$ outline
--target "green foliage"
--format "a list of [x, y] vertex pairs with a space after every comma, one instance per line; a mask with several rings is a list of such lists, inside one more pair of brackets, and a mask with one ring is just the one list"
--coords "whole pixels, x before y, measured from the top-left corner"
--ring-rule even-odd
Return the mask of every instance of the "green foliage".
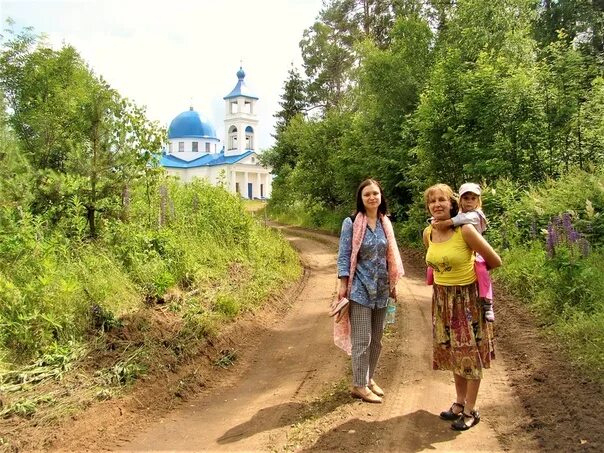
[[537, 40], [541, 42], [544, 46], [559, 39], [559, 30], [565, 30], [565, 43], [573, 43], [588, 55], [601, 56], [604, 49], [604, 10], [602, 2], [586, 0], [559, 0], [555, 1], [540, 2], [540, 13], [533, 30]]
[[226, 369], [233, 365], [238, 358], [237, 351], [233, 349], [228, 349], [220, 352], [220, 357], [215, 360], [214, 363], [215, 366]]
[[[147, 120], [143, 109], [124, 99], [101, 78], [94, 75], [73, 47], [65, 45], [59, 50], [53, 50], [39, 37], [27, 30], [16, 36], [10, 29], [0, 51], [0, 83], [12, 112], [8, 120], [19, 139], [23, 152], [32, 168], [31, 178], [36, 182], [32, 204], [33, 212], [44, 216], [54, 223], [64, 221], [71, 223], [76, 212], [86, 220], [88, 236], [95, 238], [103, 221], [120, 216], [122, 209], [123, 194], [127, 187], [137, 180], [148, 176], [153, 163], [152, 154], [160, 148], [165, 133], [158, 125]], [[82, 233], [81, 225], [76, 224], [73, 232]]]
[[115, 387], [128, 385], [132, 383], [140, 376], [144, 374], [147, 370], [147, 366], [138, 362], [144, 359], [144, 352], [142, 348], [139, 348], [131, 354], [108, 369], [101, 370], [97, 372], [98, 379], [105, 385]]
[[484, 206], [490, 220], [490, 241], [500, 247], [504, 247], [503, 256], [504, 265], [495, 272], [498, 281], [502, 282], [513, 293], [529, 304], [545, 325], [556, 334], [572, 342], [569, 351], [576, 362], [589, 370], [601, 370], [602, 351], [596, 348], [604, 342], [604, 325], [601, 320], [604, 309], [604, 281], [601, 277], [604, 271], [604, 255], [602, 249], [604, 234], [602, 215], [604, 211], [604, 175], [601, 170], [595, 173], [575, 171], [557, 180], [549, 180], [544, 184], [521, 190], [508, 181], [501, 181], [487, 192]]
[[237, 299], [233, 295], [229, 294], [219, 294], [216, 298], [215, 306], [217, 311], [223, 314], [228, 318], [233, 318], [239, 313], [240, 309], [240, 305]]
[[243, 310], [252, 310], [274, 291], [300, 274], [295, 253], [282, 238], [260, 226], [243, 208], [242, 200], [201, 180], [185, 185], [166, 179], [156, 186], [165, 188], [151, 197], [154, 222], [149, 223], [147, 190], [145, 186], [134, 186], [130, 195], [129, 222], [115, 221], [106, 223], [102, 236], [92, 243], [64, 237], [61, 231], [40, 222], [40, 217], [24, 215], [12, 228], [0, 233], [0, 250], [4, 259], [0, 262], [0, 350], [8, 351], [13, 360], [25, 360], [72, 339], [81, 340], [88, 335], [121, 328], [121, 318], [142, 309], [144, 302], [163, 302], [169, 290], [176, 287], [201, 295], [199, 299], [192, 297], [178, 308], [185, 320], [184, 335], [213, 335], [222, 321], [231, 319]]
[[299, 202], [284, 207], [278, 203], [273, 204], [271, 198], [271, 203], [269, 203], [268, 212], [271, 218], [279, 222], [302, 227], [316, 228], [334, 233], [339, 233], [343, 219], [352, 213], [352, 208], [347, 210], [339, 209], [336, 211], [329, 209], [317, 204], [309, 205]]

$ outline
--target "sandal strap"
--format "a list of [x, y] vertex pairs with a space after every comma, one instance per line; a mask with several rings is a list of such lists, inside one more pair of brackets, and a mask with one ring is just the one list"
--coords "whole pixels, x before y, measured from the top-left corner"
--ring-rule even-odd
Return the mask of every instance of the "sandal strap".
[[466, 407], [462, 404], [457, 402], [453, 402], [451, 406], [451, 412], [454, 406], [456, 406], [461, 407], [462, 411], [463, 412], [465, 408]]
[[470, 414], [465, 413], [465, 410], [461, 412], [461, 415], [464, 417], [470, 418], [474, 419], [472, 421], [472, 424], [476, 418], [477, 419], [479, 417], [478, 413], [474, 410], [470, 411]]

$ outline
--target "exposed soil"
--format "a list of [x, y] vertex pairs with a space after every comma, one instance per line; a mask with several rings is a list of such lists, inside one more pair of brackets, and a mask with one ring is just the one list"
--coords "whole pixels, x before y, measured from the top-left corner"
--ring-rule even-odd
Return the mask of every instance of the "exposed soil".
[[[498, 291], [496, 298], [497, 359], [491, 369], [486, 371], [478, 402], [482, 416], [481, 424], [462, 434], [451, 430], [448, 423], [438, 419], [438, 413], [449, 406], [455, 395], [450, 374], [431, 370], [430, 289], [423, 282], [422, 256], [418, 252], [403, 251], [407, 274], [399, 285], [400, 301], [396, 323], [387, 329], [383, 353], [376, 379], [386, 392], [383, 405], [372, 405], [352, 399], [347, 391], [350, 379], [349, 358], [333, 345], [328, 307], [336, 289], [335, 268], [336, 238], [301, 229], [280, 227], [284, 234], [299, 251], [306, 268], [303, 279], [280, 298], [269, 302], [262, 311], [242, 317], [215, 344], [210, 344], [188, 363], [174, 363], [138, 381], [127, 396], [97, 403], [59, 423], [15, 429], [21, 450], [100, 451], [198, 450], [213, 451], [486, 451], [604, 451], [604, 429], [598, 417], [604, 413], [603, 387], [585, 378], [565, 360], [563, 349], [539, 335], [533, 319], [522, 303]], [[216, 367], [215, 357], [230, 350], [235, 364], [226, 368]]]

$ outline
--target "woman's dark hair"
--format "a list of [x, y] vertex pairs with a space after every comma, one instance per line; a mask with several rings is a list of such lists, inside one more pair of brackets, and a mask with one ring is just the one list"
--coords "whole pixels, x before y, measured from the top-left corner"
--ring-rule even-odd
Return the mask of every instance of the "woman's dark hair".
[[376, 185], [379, 189], [381, 197], [381, 202], [378, 208], [378, 213], [386, 215], [388, 211], [386, 199], [384, 195], [383, 190], [379, 182], [373, 179], [365, 179], [359, 186], [356, 193], [356, 212], [366, 213], [365, 207], [363, 203], [362, 194], [363, 189], [368, 186], [372, 184]]

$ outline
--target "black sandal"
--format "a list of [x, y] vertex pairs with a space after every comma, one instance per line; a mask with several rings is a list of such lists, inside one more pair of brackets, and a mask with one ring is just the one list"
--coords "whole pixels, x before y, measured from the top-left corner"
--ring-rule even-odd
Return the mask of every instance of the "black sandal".
[[[453, 430], [462, 431], [466, 430], [476, 425], [480, 422], [480, 415], [476, 410], [472, 410], [469, 415], [464, 412], [462, 412], [458, 419], [453, 423], [452, 422], [451, 427]], [[471, 422], [468, 424], [466, 421], [467, 418], [471, 418]]]
[[[463, 413], [464, 409], [465, 408], [463, 404], [456, 402], [454, 402], [451, 406], [449, 410], [440, 413], [440, 417], [441, 419], [450, 421], [458, 419], [461, 414]], [[455, 413], [454, 410], [453, 410], [455, 406], [457, 406], [461, 408], [461, 412]]]

